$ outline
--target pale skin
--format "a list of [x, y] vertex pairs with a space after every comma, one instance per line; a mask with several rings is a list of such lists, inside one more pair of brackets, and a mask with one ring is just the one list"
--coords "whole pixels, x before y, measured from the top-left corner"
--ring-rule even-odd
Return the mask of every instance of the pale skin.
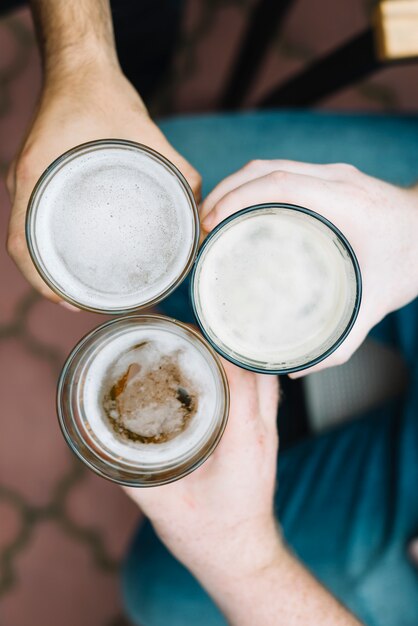
[[[406, 305], [418, 296], [418, 247], [416, 240], [418, 229], [418, 185], [408, 188], [401, 188], [364, 174], [354, 167], [346, 164], [328, 164], [322, 165], [282, 160], [257, 160], [249, 163], [240, 170], [223, 180], [206, 198], [201, 209], [201, 217], [204, 231], [209, 232], [222, 220], [244, 207], [265, 202], [286, 202], [305, 206], [325, 216], [345, 234], [355, 251], [362, 271], [363, 297], [359, 316], [348, 338], [332, 355], [314, 367], [289, 375], [295, 378], [345, 363], [357, 349], [374, 326], [389, 313]], [[418, 564], [418, 538], [409, 545], [409, 555], [414, 562]]]
[[[150, 518], [163, 541], [203, 584], [233, 625], [356, 625], [358, 621], [331, 597], [289, 552], [280, 536], [273, 513], [273, 499], [277, 452], [276, 410], [277, 392], [275, 379], [253, 375], [225, 363], [231, 389], [231, 415], [225, 436], [215, 453], [199, 470], [177, 483], [156, 489], [128, 491]], [[44, 77], [40, 100], [21, 150], [10, 168], [7, 183], [12, 202], [8, 241], [9, 253], [32, 286], [55, 303], [61, 300], [42, 281], [31, 262], [26, 245], [24, 227], [28, 199], [38, 176], [55, 158], [74, 145], [100, 138], [125, 138], [143, 143], [162, 153], [182, 171], [198, 199], [200, 195], [200, 175], [169, 143], [150, 118], [140, 97], [122, 73], [116, 56], [108, 0], [81, 0], [70, 2], [51, 0], [31, 0], [43, 59]], [[388, 312], [410, 301], [417, 292], [417, 277], [400, 271], [407, 267], [418, 267], [416, 253], [411, 246], [411, 234], [417, 225], [418, 191], [407, 191], [361, 176], [350, 169], [333, 166], [320, 172], [309, 165], [278, 162], [257, 162], [232, 178], [226, 179], [207, 199], [202, 210], [207, 232], [223, 217], [252, 203], [279, 201], [299, 203], [324, 214], [343, 230], [354, 246], [362, 265], [365, 284], [365, 300], [358, 323], [342, 349], [321, 366], [334, 365], [347, 359], [375, 323]], [[401, 255], [402, 267], [396, 269], [384, 249], [385, 235], [383, 225], [391, 234], [391, 243]], [[376, 208], [380, 205], [386, 206], [389, 222], [379, 223]], [[373, 227], [374, 237], [361, 232], [364, 215]], [[375, 254], [387, 273], [380, 276]]]
[[151, 489], [125, 489], [151, 520], [157, 533], [170, 550], [197, 578], [210, 594], [232, 626], [253, 626], [258, 623], [267, 626], [358, 626], [359, 622], [316, 581], [288, 550], [280, 534], [273, 510], [278, 444], [276, 420], [278, 397], [277, 378], [250, 373], [224, 362], [231, 393], [231, 404], [228, 425], [219, 446], [202, 467], [178, 482]]
[[252, 161], [243, 168], [222, 181], [209, 195], [203, 203], [201, 215], [205, 231], [209, 232], [221, 221], [242, 208], [255, 204], [273, 202], [286, 202], [307, 207], [326, 217], [344, 233], [353, 247], [361, 267], [363, 287], [363, 298], [358, 318], [350, 334], [340, 347], [329, 357], [314, 367], [290, 376], [294, 378], [346, 362], [363, 341], [373, 327], [389, 313], [404, 306], [418, 295], [418, 247], [415, 242], [418, 231], [418, 187], [408, 189], [395, 186], [364, 174], [351, 165], [341, 164], [321, 165], [281, 160]]
[[170, 144], [149, 116], [141, 97], [122, 73], [116, 55], [111, 16], [108, 0], [75, 0], [68, 2], [53, 0], [32, 0], [31, 4], [37, 28], [43, 63], [43, 86], [39, 102], [21, 149], [10, 167], [7, 178], [7, 185], [12, 203], [7, 245], [9, 253], [30, 284], [43, 295], [54, 302], [62, 301], [42, 280], [31, 261], [26, 244], [24, 227], [28, 201], [36, 181], [47, 166], [57, 157], [68, 149], [84, 142], [104, 138], [128, 139], [142, 143], [160, 152], [176, 165], [189, 182], [197, 199], [200, 199], [200, 175]]

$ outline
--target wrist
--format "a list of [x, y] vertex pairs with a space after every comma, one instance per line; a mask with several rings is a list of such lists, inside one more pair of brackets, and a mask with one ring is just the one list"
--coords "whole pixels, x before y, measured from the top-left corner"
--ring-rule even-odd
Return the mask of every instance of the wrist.
[[320, 624], [327, 626], [338, 624], [349, 626], [360, 626], [359, 622], [338, 603], [312, 576], [298, 561], [292, 553], [281, 542], [273, 560], [270, 561], [269, 565], [260, 570], [255, 570], [251, 576], [242, 577], [233, 575], [211, 587], [207, 585], [207, 590], [217, 604], [231, 626], [252, 626], [257, 623], [266, 626], [290, 625], [313, 626]]
[[80, 42], [73, 44], [69, 42], [58, 47], [46, 54], [44, 58], [44, 86], [47, 88], [60, 84], [68, 84], [68, 81], [74, 81], [78, 82], [90, 76], [99, 76], [103, 74], [121, 73], [115, 49], [110, 46], [103, 46], [103, 44], [92, 37]]
[[55, 77], [70, 76], [84, 71], [86, 67], [99, 64], [118, 65], [114, 36], [110, 4], [109, 0], [84, 0], [77, 2], [57, 2], [57, 0], [30, 0], [33, 17], [44, 68], [44, 77], [46, 81], [55, 80]]
[[264, 575], [280, 563], [283, 555], [287, 552], [276, 520], [272, 519], [268, 524], [254, 529], [248, 528], [235, 529], [230, 533], [223, 536], [221, 545], [210, 546], [206, 553], [209, 558], [201, 559], [201, 552], [197, 555], [195, 563], [190, 563], [189, 568], [212, 595], [216, 596], [219, 591], [232, 590], [236, 586], [246, 584], [256, 577]]
[[[282, 613], [287, 613], [286, 605], [289, 588], [293, 586], [293, 571], [295, 560], [277, 534], [275, 540], [265, 553], [266, 545], [261, 548], [262, 555], [258, 554], [249, 567], [247, 563], [243, 564], [241, 559], [223, 570], [197, 575], [198, 579], [225, 616], [231, 625], [251, 625], [256, 623], [275, 624], [282, 624], [287, 623], [287, 619], [281, 619], [281, 613], [275, 611], [274, 622], [270, 621], [265, 614], [269, 598], [274, 598], [274, 604], [279, 606]], [[256, 545], [257, 551], [261, 546]]]

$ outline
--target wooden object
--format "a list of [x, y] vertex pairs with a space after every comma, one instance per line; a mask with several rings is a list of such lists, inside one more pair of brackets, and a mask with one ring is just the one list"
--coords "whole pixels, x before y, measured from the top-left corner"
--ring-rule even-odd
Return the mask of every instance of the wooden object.
[[398, 60], [418, 57], [418, 0], [383, 0], [376, 6], [373, 17], [373, 26], [378, 57], [382, 61]]

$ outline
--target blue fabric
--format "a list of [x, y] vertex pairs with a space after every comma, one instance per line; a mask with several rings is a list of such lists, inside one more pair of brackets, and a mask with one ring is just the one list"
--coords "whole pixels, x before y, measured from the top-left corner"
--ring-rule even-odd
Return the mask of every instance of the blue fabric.
[[[409, 539], [418, 531], [418, 300], [388, 317], [373, 331], [374, 337], [398, 348], [409, 366], [410, 382], [405, 395], [349, 424], [279, 454], [276, 509], [288, 543], [315, 575], [368, 626], [418, 626], [418, 573], [408, 560], [405, 549]], [[412, 184], [418, 177], [418, 118], [396, 118], [273, 112], [269, 113], [203, 117], [166, 121], [160, 125], [168, 138], [202, 173], [205, 194], [220, 180], [252, 158], [288, 158], [316, 162], [350, 161], [369, 174], [403, 185]], [[146, 524], [136, 536], [123, 570], [123, 589], [127, 611], [134, 622], [143, 626], [220, 626], [227, 623], [197, 581], [168, 552], [156, 537], [150, 525]], [[181, 319], [191, 319], [186, 290], [183, 285], [161, 306], [165, 313]]]
[[[318, 163], [345, 162], [353, 164], [366, 173], [397, 184], [408, 186], [415, 182], [418, 176], [418, 117], [391, 117], [359, 115], [336, 115], [308, 112], [273, 112], [196, 116], [167, 120], [160, 124], [161, 129], [181, 154], [190, 161], [203, 176], [203, 196], [207, 195], [217, 183], [252, 159], [262, 159], [283, 158]], [[194, 322], [192, 310], [188, 302], [189, 281], [187, 280], [165, 301], [161, 309], [168, 315], [186, 322]]]

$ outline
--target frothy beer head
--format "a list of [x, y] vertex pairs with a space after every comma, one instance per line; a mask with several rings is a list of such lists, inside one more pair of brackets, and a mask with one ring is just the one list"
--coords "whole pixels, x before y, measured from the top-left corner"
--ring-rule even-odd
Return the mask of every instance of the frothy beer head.
[[360, 299], [360, 276], [354, 254], [341, 233], [327, 221], [306, 210], [286, 205], [262, 205], [239, 213], [219, 227], [206, 241], [196, 263], [192, 284], [192, 298], [197, 318], [206, 336], [222, 354], [244, 366], [259, 371], [287, 371], [305, 367], [322, 358], [340, 342], [354, 322]]
[[127, 311], [155, 302], [168, 293], [187, 270], [194, 256], [197, 239], [197, 212], [191, 191], [180, 173], [167, 161], [157, 153], [133, 143], [115, 140], [105, 140], [82, 145], [59, 158], [43, 175], [35, 188], [30, 204], [27, 229], [29, 246], [33, 259], [41, 274], [51, 287], [69, 301], [86, 308], [109, 312]]
[[109, 368], [104, 386], [102, 402], [104, 413], [116, 437], [122, 441], [145, 443], [165, 443], [184, 432], [198, 411], [200, 390], [185, 372], [181, 360], [185, 353], [185, 348], [180, 346], [174, 350], [162, 350], [161, 341], [154, 339], [145, 339], [121, 355]]
[[101, 326], [84, 339], [69, 357], [60, 380], [58, 395], [59, 418], [65, 435], [72, 448], [95, 470], [111, 479], [130, 484], [160, 484], [184, 475], [199, 465], [213, 450], [220, 438], [227, 418], [228, 396], [226, 381], [222, 368], [215, 354], [196, 332], [181, 324], [159, 316], [128, 316]]

